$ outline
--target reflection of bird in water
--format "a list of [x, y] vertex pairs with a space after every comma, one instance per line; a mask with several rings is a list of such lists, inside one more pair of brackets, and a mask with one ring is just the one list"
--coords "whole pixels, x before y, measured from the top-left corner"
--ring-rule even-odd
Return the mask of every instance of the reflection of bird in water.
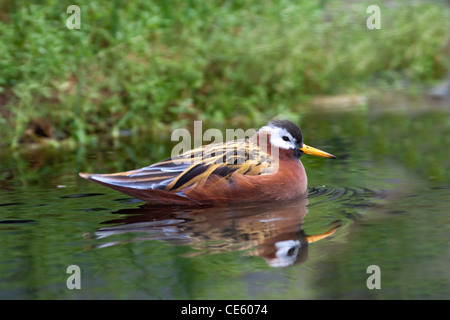
[[101, 228], [95, 233], [97, 239], [126, 234], [134, 234], [133, 238], [125, 241], [111, 241], [98, 247], [110, 246], [132, 241], [160, 240], [177, 245], [189, 245], [198, 250], [197, 254], [207, 254], [228, 251], [244, 251], [248, 254], [262, 256], [272, 267], [282, 267], [306, 261], [309, 244], [327, 237], [333, 234], [339, 226], [335, 226], [325, 233], [314, 235], [306, 235], [302, 228], [303, 221], [307, 211], [308, 199], [297, 199], [286, 202], [272, 203], [261, 203], [254, 205], [180, 209], [161, 207], [145, 207], [121, 210], [115, 212], [126, 216], [103, 223], [115, 225]]

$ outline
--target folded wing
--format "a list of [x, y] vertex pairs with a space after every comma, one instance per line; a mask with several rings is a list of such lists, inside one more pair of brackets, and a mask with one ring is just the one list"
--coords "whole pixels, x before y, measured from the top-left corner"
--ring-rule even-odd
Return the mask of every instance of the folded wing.
[[88, 179], [107, 185], [135, 189], [145, 190], [149, 189], [170, 191], [181, 195], [183, 190], [190, 187], [199, 182], [208, 178], [213, 175], [222, 177], [232, 183], [233, 174], [252, 175], [261, 175], [270, 173], [274, 162], [271, 156], [256, 145], [246, 140], [237, 140], [219, 144], [212, 144], [191, 150], [173, 158], [167, 159], [149, 166], [140, 169], [117, 173], [109, 174], [91, 174], [79, 173], [82, 177]]

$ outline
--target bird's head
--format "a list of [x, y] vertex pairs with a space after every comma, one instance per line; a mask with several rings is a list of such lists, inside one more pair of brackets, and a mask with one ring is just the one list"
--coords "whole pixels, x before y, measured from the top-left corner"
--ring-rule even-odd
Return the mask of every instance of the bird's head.
[[288, 120], [275, 120], [268, 123], [257, 132], [261, 133], [264, 132], [270, 136], [269, 143], [273, 146], [283, 150], [292, 150], [293, 157], [300, 158], [303, 154], [307, 154], [335, 159], [336, 157], [331, 154], [304, 144], [303, 139], [302, 131], [299, 126]]

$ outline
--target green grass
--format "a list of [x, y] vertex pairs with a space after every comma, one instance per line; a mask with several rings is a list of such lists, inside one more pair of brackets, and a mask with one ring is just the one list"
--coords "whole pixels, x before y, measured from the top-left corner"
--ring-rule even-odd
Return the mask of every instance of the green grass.
[[[445, 76], [449, 64], [445, 44], [449, 41], [450, 11], [444, 2], [398, 1], [387, 5], [380, 1], [343, 2], [333, 1], [210, 1], [182, 0], [138, 1], [24, 1], [12, 2], [1, 0], [0, 5], [0, 145], [16, 147], [28, 140], [27, 128], [35, 119], [43, 119], [53, 129], [51, 137], [56, 140], [68, 140], [83, 144], [105, 133], [114, 137], [124, 130], [138, 131], [172, 129], [194, 119], [221, 122], [240, 117], [257, 120], [283, 113], [298, 112], [311, 96], [347, 93], [364, 93], [374, 87], [396, 86], [400, 83], [426, 84]], [[377, 2], [381, 9], [381, 30], [366, 29], [366, 7]], [[66, 27], [67, 7], [73, 3], [81, 7], [81, 30], [70, 30]]]

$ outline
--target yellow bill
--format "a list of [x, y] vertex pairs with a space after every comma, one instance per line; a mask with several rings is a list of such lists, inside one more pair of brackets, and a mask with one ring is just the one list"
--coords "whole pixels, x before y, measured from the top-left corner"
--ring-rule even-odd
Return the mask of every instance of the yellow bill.
[[303, 153], [311, 155], [329, 158], [336, 159], [336, 156], [333, 155], [324, 151], [320, 150], [310, 146], [303, 144], [303, 145], [300, 149]]

